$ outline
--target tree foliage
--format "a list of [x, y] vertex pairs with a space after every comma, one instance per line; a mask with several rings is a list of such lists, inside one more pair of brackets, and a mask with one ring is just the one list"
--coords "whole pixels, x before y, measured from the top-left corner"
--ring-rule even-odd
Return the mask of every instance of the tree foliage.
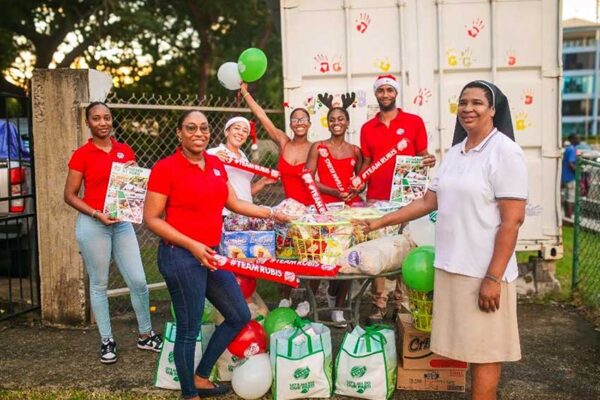
[[[14, 74], [13, 82], [23, 85], [28, 80], [27, 68], [47, 68], [88, 67], [106, 71], [112, 74], [118, 91], [122, 94], [137, 92], [226, 95], [232, 94], [217, 83], [216, 71], [223, 62], [234, 61], [245, 48], [258, 47], [264, 50], [269, 60], [268, 74], [256, 85], [260, 96], [275, 102], [280, 102], [280, 93], [272, 88], [281, 87], [281, 46], [277, 27], [279, 2], [275, 0], [136, 0], [132, 1], [120, 0], [0, 0], [0, 6], [4, 11], [3, 23], [0, 27], [0, 45], [4, 46], [0, 59], [0, 67], [6, 74]], [[10, 86], [7, 81], [2, 80], [0, 91]], [[25, 59], [24, 54], [31, 54], [31, 59]]]

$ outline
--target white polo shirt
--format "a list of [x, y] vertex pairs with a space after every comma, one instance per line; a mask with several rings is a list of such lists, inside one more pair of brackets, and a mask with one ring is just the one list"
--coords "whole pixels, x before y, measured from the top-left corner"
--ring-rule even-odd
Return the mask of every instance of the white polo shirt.
[[[251, 184], [254, 174], [235, 167], [225, 165], [224, 166], [228, 176], [228, 180], [235, 192], [238, 198], [252, 203], [253, 201], [251, 191]], [[240, 156], [227, 149], [223, 143], [218, 146], [207, 150], [207, 153], [213, 155], [220, 151], [225, 151], [229, 156], [240, 159], [245, 161], [249, 161], [246, 155], [240, 150]], [[224, 207], [223, 215], [227, 215], [231, 212]]]
[[[442, 162], [436, 177], [432, 180], [429, 190], [436, 192], [438, 208], [435, 243], [436, 243], [435, 267], [450, 272], [478, 278], [484, 278], [493, 254], [496, 234], [501, 222], [497, 199], [509, 198], [526, 200], [528, 192], [528, 178], [525, 158], [521, 147], [495, 128], [478, 146], [465, 153], [464, 149], [467, 139], [451, 148]], [[503, 279], [510, 282], [518, 277], [518, 271], [514, 252], [508, 264]]]

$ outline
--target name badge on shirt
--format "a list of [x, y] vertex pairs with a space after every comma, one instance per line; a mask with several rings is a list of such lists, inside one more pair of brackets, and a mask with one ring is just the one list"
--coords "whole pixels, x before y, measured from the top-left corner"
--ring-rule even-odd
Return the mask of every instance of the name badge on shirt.
[[404, 134], [405, 132], [406, 131], [402, 128], [398, 128], [396, 132], [397, 135], [400, 136]]
[[123, 159], [125, 157], [124, 153], [120, 152], [116, 152], [118, 153], [116, 155], [118, 159]]
[[214, 175], [218, 177], [219, 176], [221, 176], [221, 172], [217, 169], [213, 169]]

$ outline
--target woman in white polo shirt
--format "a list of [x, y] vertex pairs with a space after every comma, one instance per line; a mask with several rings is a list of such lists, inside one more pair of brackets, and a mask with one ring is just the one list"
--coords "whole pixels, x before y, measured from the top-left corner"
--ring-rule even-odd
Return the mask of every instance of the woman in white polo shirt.
[[[224, 131], [225, 137], [225, 143], [213, 148], [207, 150], [207, 153], [215, 155], [224, 161], [230, 158], [230, 157], [247, 161], [249, 160], [241, 148], [245, 143], [248, 138], [251, 129], [250, 122], [244, 117], [238, 116], [230, 119], [226, 122]], [[264, 177], [252, 184], [254, 173], [234, 167], [225, 165], [225, 169], [229, 178], [229, 182], [234, 190], [238, 198], [245, 201], [253, 202], [253, 196], [269, 184], [275, 183], [275, 181]], [[223, 209], [223, 215], [228, 215], [230, 211]]]
[[378, 219], [356, 222], [365, 232], [412, 220], [437, 210], [434, 303], [431, 343], [432, 351], [448, 357], [472, 363], [472, 399], [495, 399], [503, 361], [516, 361], [521, 358], [516, 309], [516, 280], [518, 273], [515, 252], [518, 231], [524, 219], [528, 187], [526, 161], [522, 150], [515, 142], [507, 99], [495, 85], [485, 81], [475, 81], [466, 85], [460, 94], [455, 135], [455, 144], [447, 153], [425, 196], [405, 207]]

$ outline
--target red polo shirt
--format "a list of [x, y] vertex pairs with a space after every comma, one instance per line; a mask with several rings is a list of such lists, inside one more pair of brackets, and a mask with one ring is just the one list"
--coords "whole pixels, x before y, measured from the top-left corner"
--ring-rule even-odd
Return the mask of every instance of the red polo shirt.
[[[398, 109], [398, 114], [390, 123], [389, 128], [381, 121], [378, 114], [362, 126], [360, 139], [361, 147], [364, 157], [371, 158], [372, 163], [377, 161], [389, 151], [403, 138], [408, 140], [408, 145], [399, 155], [413, 156], [426, 150], [428, 145], [426, 129], [423, 120], [418, 116]], [[391, 159], [368, 178], [367, 200], [389, 200], [395, 163], [395, 159]]]
[[183, 234], [208, 246], [214, 247], [219, 244], [222, 232], [222, 214], [228, 195], [228, 177], [223, 164], [217, 157], [204, 152], [205, 166], [204, 170], [184, 157], [180, 148], [174, 154], [158, 161], [152, 169], [148, 184], [148, 190], [168, 196], [165, 213], [165, 221]]
[[136, 160], [135, 155], [131, 148], [126, 144], [117, 142], [114, 138], [111, 137], [112, 146], [111, 151], [107, 153], [96, 146], [90, 138], [86, 144], [75, 150], [68, 164], [69, 169], [83, 173], [84, 189], [84, 194], [83, 201], [94, 209], [102, 211], [104, 206], [105, 199], [111, 170], [113, 162], [123, 163]]

